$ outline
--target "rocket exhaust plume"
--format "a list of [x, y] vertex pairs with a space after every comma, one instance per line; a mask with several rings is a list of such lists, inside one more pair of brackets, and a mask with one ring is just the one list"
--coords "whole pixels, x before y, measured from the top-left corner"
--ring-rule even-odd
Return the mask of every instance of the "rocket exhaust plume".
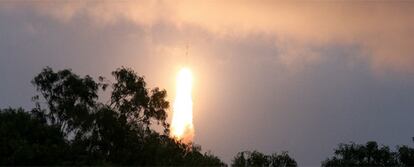
[[176, 84], [176, 96], [173, 107], [173, 116], [171, 126], [171, 135], [178, 140], [180, 140], [185, 143], [189, 143], [192, 142], [194, 134], [194, 129], [192, 120], [193, 118], [192, 107], [192, 98], [191, 94], [192, 90], [192, 76], [191, 72], [188, 68], [184, 68], [179, 71], [177, 78]]

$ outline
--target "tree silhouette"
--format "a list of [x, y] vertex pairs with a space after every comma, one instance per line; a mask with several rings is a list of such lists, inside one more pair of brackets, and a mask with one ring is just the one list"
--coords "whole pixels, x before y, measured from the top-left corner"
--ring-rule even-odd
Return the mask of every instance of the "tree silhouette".
[[66, 152], [69, 148], [68, 144], [64, 139], [63, 134], [57, 126], [51, 126], [47, 124], [45, 120], [34, 116], [22, 109], [0, 109], [0, 165], [45, 165], [43, 164], [53, 165], [60, 164], [57, 162], [63, 162]]
[[111, 73], [115, 78], [117, 82], [112, 85], [113, 91], [111, 95], [111, 102], [109, 106], [118, 113], [131, 124], [135, 124], [135, 126], [141, 126], [149, 130], [152, 121], [156, 121], [157, 124], [162, 124], [165, 130], [168, 128], [168, 124], [165, 122], [167, 115], [166, 110], [169, 106], [169, 102], [165, 100], [167, 93], [165, 90], [160, 90], [158, 87], [151, 90], [146, 89], [146, 83], [143, 77], [139, 77], [135, 72], [130, 69], [126, 68], [121, 68]]
[[[143, 77], [139, 76], [132, 69], [121, 67], [112, 72], [114, 79], [113, 83], [100, 76], [97, 82], [91, 77], [87, 75], [83, 77], [77, 75], [68, 69], [55, 72], [50, 67], [46, 67], [34, 78], [32, 82], [39, 94], [33, 97], [36, 106], [28, 112], [22, 109], [0, 109], [0, 165], [125, 165], [148, 166], [226, 166], [219, 158], [208, 152], [203, 154], [200, 146], [193, 144], [186, 144], [169, 137], [169, 125], [166, 121], [169, 104], [166, 91], [158, 88], [149, 89]], [[373, 140], [363, 145], [354, 143], [346, 144], [341, 144], [334, 150], [334, 155], [322, 162], [322, 166], [414, 166], [414, 149], [404, 145], [398, 146], [395, 152], [390, 150], [388, 146], [380, 146]], [[232, 166], [269, 166], [276, 167], [297, 166], [296, 161], [285, 152], [266, 155], [257, 151], [245, 151], [237, 153], [232, 162]], [[110, 99], [105, 104], [99, 97], [101, 91], [106, 91], [110, 89]]]
[[36, 103], [35, 112], [39, 115], [41, 115], [53, 125], [60, 126], [61, 130], [67, 135], [70, 133], [74, 133], [75, 135], [84, 134], [90, 127], [90, 115], [96, 110], [97, 104], [97, 91], [100, 85], [94, 81], [89, 75], [82, 78], [68, 70], [59, 71], [55, 73], [50, 67], [47, 67], [38, 75], [34, 78], [32, 82], [45, 100], [45, 103], [48, 110], [41, 109], [43, 103], [39, 102], [39, 95], [37, 95], [33, 98]]
[[272, 167], [292, 167], [297, 166], [297, 164], [295, 160], [288, 155], [288, 152], [285, 151], [280, 154], [274, 153], [270, 158], [270, 163]]
[[397, 157], [398, 155], [398, 160], [402, 165], [407, 166], [414, 166], [414, 148], [410, 148], [410, 147], [403, 145], [405, 146], [399, 146], [398, 149]]
[[[104, 82], [105, 78], [99, 76], [99, 83], [89, 76], [81, 77], [67, 69], [55, 72], [48, 67], [34, 78], [32, 82], [40, 94], [33, 97], [36, 106], [31, 112], [26, 112], [21, 109], [5, 109], [0, 111], [0, 128], [1, 152], [0, 165], [134, 165], [143, 166], [154, 165], [201, 166], [221, 166], [225, 165], [219, 158], [209, 153], [201, 153], [201, 147], [190, 144], [185, 144], [169, 137], [169, 126], [166, 121], [169, 104], [165, 99], [167, 95], [166, 91], [158, 88], [148, 89], [143, 77], [138, 76], [132, 69], [122, 67], [111, 73], [115, 79], [114, 83]], [[98, 92], [106, 90], [109, 86], [112, 90], [110, 100], [106, 103], [99, 102]], [[157, 131], [153, 124], [163, 127], [162, 132]]]
[[397, 152], [391, 151], [388, 146], [378, 146], [377, 142], [373, 141], [369, 141], [364, 145], [352, 143], [346, 144], [341, 143], [338, 148], [334, 152], [334, 156], [322, 162], [322, 166], [328, 167], [331, 166], [414, 166], [414, 149], [407, 146], [398, 147]]
[[242, 151], [244, 152], [239, 152], [234, 158], [232, 162], [232, 166], [237, 167], [248, 167], [252, 166], [263, 167], [293, 167], [297, 166], [297, 164], [295, 160], [289, 156], [287, 152], [283, 152], [280, 154], [274, 153], [271, 155], [266, 155], [257, 151]]

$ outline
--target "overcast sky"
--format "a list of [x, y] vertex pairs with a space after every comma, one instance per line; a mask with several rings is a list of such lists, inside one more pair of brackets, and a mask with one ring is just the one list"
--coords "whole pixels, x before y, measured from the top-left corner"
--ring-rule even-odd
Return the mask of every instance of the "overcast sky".
[[[87, 1], [18, 1], [0, 1], [0, 107], [23, 107], [29, 110], [33, 105], [30, 99], [36, 91], [29, 81], [47, 65], [57, 70], [68, 68], [81, 75], [104, 76], [110, 79], [110, 72], [121, 66], [132, 67], [139, 75], [144, 75], [150, 86], [164, 88], [170, 93], [168, 97], [171, 102], [174, 96], [175, 77], [179, 69], [185, 65], [192, 69], [194, 77], [193, 95], [194, 105], [195, 142], [202, 145], [205, 151], [210, 150], [228, 163], [237, 152], [254, 149], [266, 153], [279, 152], [285, 150], [298, 161], [299, 165], [318, 165], [333, 153], [333, 149], [340, 143], [353, 141], [361, 143], [371, 140], [393, 147], [400, 144], [414, 145], [411, 139], [414, 135], [414, 1], [372, 1], [348, 3], [344, 1], [299, 1], [291, 2], [265, 1], [155, 1]], [[185, 57], [185, 48], [188, 43], [189, 56]]]

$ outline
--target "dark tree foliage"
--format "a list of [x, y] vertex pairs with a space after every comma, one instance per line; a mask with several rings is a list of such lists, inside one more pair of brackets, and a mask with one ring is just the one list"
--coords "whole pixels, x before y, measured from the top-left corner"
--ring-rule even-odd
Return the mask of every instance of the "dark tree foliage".
[[398, 147], [397, 152], [391, 151], [388, 146], [378, 146], [377, 142], [373, 141], [369, 141], [364, 145], [352, 143], [348, 144], [340, 144], [339, 148], [335, 149], [334, 156], [322, 162], [322, 166], [328, 167], [333, 166], [414, 166], [414, 149], [406, 146]]
[[157, 88], [150, 90], [146, 89], [146, 84], [143, 77], [139, 77], [135, 72], [130, 69], [126, 68], [121, 68], [111, 73], [115, 78], [117, 82], [112, 85], [113, 91], [111, 97], [110, 108], [118, 112], [129, 123], [135, 126], [143, 127], [149, 130], [152, 120], [161, 125], [167, 130], [168, 125], [165, 121], [167, 116], [166, 111], [170, 104], [165, 100], [167, 94], [165, 90], [161, 90]]
[[0, 165], [46, 165], [44, 164], [54, 165], [65, 162], [63, 158], [68, 150], [69, 146], [65, 139], [63, 134], [57, 126], [50, 126], [45, 121], [34, 116], [27, 112], [24, 112], [23, 109], [0, 109]]
[[[37, 106], [30, 112], [25, 112], [21, 109], [16, 110], [10, 109], [0, 110], [0, 130], [1, 150], [0, 165], [127, 165], [150, 166], [156, 165], [197, 166], [222, 166], [226, 165], [217, 157], [208, 153], [201, 153], [201, 147], [190, 144], [184, 144], [169, 137], [169, 126], [166, 121], [169, 104], [165, 99], [167, 95], [166, 91], [158, 88], [148, 89], [143, 77], [138, 76], [135, 72], [128, 68], [120, 68], [112, 73], [116, 81], [110, 84], [101, 76], [98, 82], [89, 76], [81, 77], [75, 74], [70, 70], [64, 70], [55, 72], [47, 66], [40, 74], [36, 76], [32, 82], [40, 94], [33, 98]], [[112, 90], [109, 102], [104, 104], [98, 101], [98, 91], [105, 90], [109, 85]], [[159, 125], [163, 128], [163, 132], [158, 132], [153, 125]]]
[[287, 152], [281, 152], [283, 153], [279, 154], [274, 153], [270, 158], [270, 163], [272, 167], [292, 167], [297, 166], [297, 164], [295, 160], [289, 156]]
[[48, 110], [42, 110], [38, 95], [33, 98], [36, 102], [36, 106], [35, 110], [39, 115], [43, 115], [52, 125], [60, 126], [61, 129], [66, 135], [72, 132], [76, 134], [84, 134], [90, 127], [90, 117], [93, 112], [96, 111], [97, 105], [97, 93], [99, 86], [89, 75], [82, 78], [68, 70], [64, 70], [55, 72], [47, 66], [40, 74], [36, 76], [32, 82], [45, 100]]
[[397, 155], [398, 160], [402, 167], [403, 166], [414, 166], [414, 148], [410, 148], [410, 147], [403, 145], [405, 146], [398, 146], [398, 150]]
[[239, 152], [234, 158], [232, 164], [232, 166], [237, 167], [249, 167], [253, 166], [260, 167], [296, 167], [297, 165], [296, 161], [292, 158], [289, 156], [287, 152], [283, 152], [280, 154], [274, 153], [271, 155], [266, 155], [257, 151], [249, 152], [251, 151], [245, 151], [243, 152]]

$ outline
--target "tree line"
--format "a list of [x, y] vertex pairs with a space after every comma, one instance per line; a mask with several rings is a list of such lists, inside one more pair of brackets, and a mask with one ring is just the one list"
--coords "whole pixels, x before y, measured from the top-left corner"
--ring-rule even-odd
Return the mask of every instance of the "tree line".
[[[201, 146], [191, 143], [187, 144], [170, 137], [166, 111], [170, 105], [166, 99], [167, 91], [157, 88], [149, 89], [144, 79], [145, 78], [136, 74], [132, 69], [123, 67], [112, 72], [113, 82], [101, 77], [96, 80], [87, 75], [82, 77], [74, 73], [69, 69], [55, 71], [47, 66], [31, 81], [38, 93], [33, 97], [34, 105], [33, 109], [27, 111], [21, 108], [12, 108], [0, 109], [0, 165], [123, 165], [146, 166], [228, 166], [215, 155], [208, 152], [202, 152]], [[375, 142], [369, 142], [364, 145], [352, 143], [348, 144], [340, 144], [334, 151], [334, 155], [322, 161], [321, 165], [326, 167], [335, 166], [414, 166], [414, 149], [407, 146], [398, 146], [397, 151], [393, 152], [386, 146], [380, 146]], [[275, 153], [268, 155], [255, 151], [243, 151], [236, 154], [232, 161], [230, 166], [269, 166], [276, 167], [297, 166], [296, 162], [287, 152]], [[107, 102], [100, 102], [99, 96], [110, 87], [110, 96]]]

